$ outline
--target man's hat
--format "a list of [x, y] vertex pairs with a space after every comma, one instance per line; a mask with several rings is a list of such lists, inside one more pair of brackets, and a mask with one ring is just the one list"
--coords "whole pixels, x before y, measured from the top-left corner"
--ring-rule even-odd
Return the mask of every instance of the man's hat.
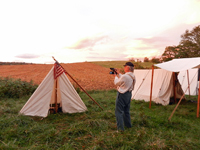
[[129, 62], [125, 62], [127, 63], [123, 66], [129, 66], [134, 67], [133, 63]]

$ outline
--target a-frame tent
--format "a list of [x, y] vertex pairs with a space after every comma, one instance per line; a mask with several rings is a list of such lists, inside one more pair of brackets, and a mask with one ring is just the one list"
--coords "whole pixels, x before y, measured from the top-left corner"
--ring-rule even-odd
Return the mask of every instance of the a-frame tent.
[[[169, 71], [162, 69], [156, 69], [152, 70], [148, 69], [136, 69], [135, 68], [134, 73], [136, 77], [136, 82], [134, 90], [132, 92], [132, 99], [139, 100], [143, 100], [147, 102], [151, 101], [150, 100], [150, 92], [152, 87], [151, 97], [153, 102], [157, 103], [158, 104], [167, 105], [170, 103], [170, 99], [173, 99], [176, 94], [176, 98], [180, 98], [182, 96], [183, 92], [180, 85], [178, 81], [177, 80], [175, 84], [173, 81], [173, 73], [170, 71]], [[152, 86], [151, 88], [152, 73], [154, 73], [153, 77], [154, 79], [154, 83], [153, 81]], [[174, 88], [175, 86], [175, 90]]]
[[[200, 57], [197, 57], [193, 58], [184, 58], [174, 59], [170, 61], [154, 65], [156, 66], [163, 69], [174, 72], [178, 72], [191, 69], [196, 68], [200, 68]], [[181, 101], [183, 96], [184, 96], [186, 91], [185, 90], [183, 95], [177, 104], [170, 117], [169, 116], [169, 120], [171, 120], [171, 118], [173, 115], [173, 114], [179, 105]], [[200, 94], [198, 94], [197, 107], [197, 117], [199, 117], [199, 108], [200, 98]], [[197, 93], [200, 93], [200, 89], [199, 87], [199, 92]], [[190, 87], [188, 85], [188, 88], [186, 90]], [[200, 87], [200, 84], [199, 85]]]
[[35, 91], [20, 111], [19, 114], [31, 116], [47, 117], [49, 113], [49, 110], [54, 109], [52, 110], [56, 112], [61, 111], [64, 113], [74, 113], [83, 112], [87, 110], [87, 108], [80, 97], [67, 77], [64, 71], [60, 65], [56, 62], [50, 71]]

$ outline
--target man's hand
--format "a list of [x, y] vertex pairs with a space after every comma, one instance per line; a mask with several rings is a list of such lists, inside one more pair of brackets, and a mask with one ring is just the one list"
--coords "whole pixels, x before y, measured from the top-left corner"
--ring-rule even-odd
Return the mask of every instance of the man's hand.
[[117, 76], [118, 78], [119, 72], [116, 68], [115, 71], [117, 73], [114, 73], [115, 78]]

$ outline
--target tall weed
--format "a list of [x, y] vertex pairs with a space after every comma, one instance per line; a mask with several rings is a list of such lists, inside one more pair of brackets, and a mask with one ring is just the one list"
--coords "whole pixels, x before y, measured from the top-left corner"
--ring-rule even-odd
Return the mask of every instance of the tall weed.
[[8, 77], [4, 78], [0, 77], [0, 98], [19, 98], [24, 96], [29, 95], [33, 93], [37, 87], [37, 85], [35, 85], [34, 86], [33, 81], [28, 82], [24, 81], [21, 81], [21, 79], [13, 79]]

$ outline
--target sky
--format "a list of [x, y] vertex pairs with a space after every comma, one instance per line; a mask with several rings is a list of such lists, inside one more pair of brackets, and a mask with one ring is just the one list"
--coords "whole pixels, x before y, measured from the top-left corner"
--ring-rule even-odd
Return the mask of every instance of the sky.
[[60, 62], [65, 63], [100, 61], [130, 60], [131, 58], [144, 60], [144, 57], [152, 58], [161, 56], [167, 46], [178, 45], [181, 39], [181, 35], [187, 30], [191, 30], [198, 25], [200, 25], [200, 0], [113, 0], [0, 0], [0, 62], [22, 62], [48, 64], [54, 63], [53, 56]]

